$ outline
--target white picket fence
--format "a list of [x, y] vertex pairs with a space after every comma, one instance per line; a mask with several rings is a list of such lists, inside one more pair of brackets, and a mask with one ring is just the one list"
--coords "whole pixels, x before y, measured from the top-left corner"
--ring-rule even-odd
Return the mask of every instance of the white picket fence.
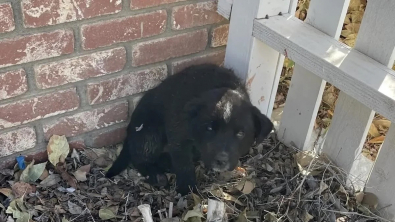
[[298, 148], [306, 150], [311, 149], [308, 145], [325, 85], [327, 81], [341, 90], [336, 106], [333, 118], [321, 151], [326, 154], [339, 166], [350, 174], [350, 179], [366, 191], [378, 195], [382, 216], [395, 221], [395, 124], [391, 125], [375, 163], [364, 157], [361, 153], [364, 142], [375, 112], [379, 113], [391, 121], [395, 121], [395, 72], [391, 70], [395, 57], [395, 0], [368, 0], [367, 6], [354, 49], [352, 49], [338, 41], [350, 0], [311, 0], [307, 17], [304, 22], [294, 16], [297, 0], [218, 0], [218, 12], [230, 20], [230, 27], [224, 67], [233, 68], [237, 74], [245, 80], [250, 92], [252, 101], [262, 112], [270, 116], [272, 111], [284, 59], [286, 55], [296, 63], [284, 109], [278, 134], [279, 138], [286, 144], [295, 144]]

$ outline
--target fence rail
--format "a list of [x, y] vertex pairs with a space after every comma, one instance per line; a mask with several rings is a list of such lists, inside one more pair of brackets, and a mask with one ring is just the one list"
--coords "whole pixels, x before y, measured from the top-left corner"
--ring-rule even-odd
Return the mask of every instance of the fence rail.
[[286, 144], [295, 144], [298, 148], [307, 150], [312, 148], [307, 146], [321, 100], [326, 80], [341, 90], [330, 127], [321, 151], [326, 154], [339, 166], [348, 172], [351, 181], [358, 187], [374, 193], [378, 196], [383, 216], [391, 220], [395, 220], [395, 169], [395, 125], [391, 125], [375, 163], [363, 156], [361, 151], [375, 111], [395, 122], [395, 72], [389, 68], [393, 65], [395, 57], [395, 15], [392, 11], [395, 7], [395, 0], [380, 0], [368, 1], [355, 46], [353, 49], [338, 41], [350, 0], [311, 0], [308, 14], [304, 23], [293, 16], [297, 1], [293, 0], [272, 1], [268, 0], [219, 0], [219, 12], [231, 21], [224, 66], [234, 69], [237, 74], [245, 80], [250, 92], [252, 101], [264, 114], [271, 115], [273, 104], [285, 55], [296, 63], [280, 125], [279, 138]]

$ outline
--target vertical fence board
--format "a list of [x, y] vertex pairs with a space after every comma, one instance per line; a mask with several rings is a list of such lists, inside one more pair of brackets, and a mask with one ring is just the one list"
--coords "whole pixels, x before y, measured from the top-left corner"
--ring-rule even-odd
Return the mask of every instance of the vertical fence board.
[[[373, 163], [361, 154], [362, 149], [374, 112], [370, 109], [342, 92], [339, 96], [333, 118], [323, 148], [323, 152], [328, 154], [331, 159], [350, 174], [350, 178], [354, 183], [357, 188], [364, 188], [372, 168]], [[392, 10], [395, 8], [395, 1], [389, 0], [377, 0], [375, 1], [369, 1], [362, 22], [356, 43], [355, 48], [370, 57], [387, 66], [393, 65], [393, 54], [395, 43], [394, 33], [395, 15]]]
[[230, 18], [231, 13], [232, 9], [233, 0], [218, 0], [218, 3], [217, 12], [224, 17], [229, 20]]
[[[318, 109], [320, 105], [324, 88], [326, 82], [320, 78], [297, 64], [295, 64], [294, 71], [291, 82], [291, 86], [289, 90], [285, 105], [278, 134], [280, 139], [286, 144], [294, 143], [298, 148], [307, 150], [312, 148], [307, 146], [311, 136]], [[310, 4], [307, 16], [305, 22], [325, 33], [337, 39], [339, 37], [350, 0], [334, 0], [330, 1], [324, 0], [312, 0]]]
[[262, 113], [267, 115], [271, 115], [271, 109], [277, 89], [279, 76], [281, 71], [282, 63], [284, 57], [274, 50], [255, 39], [252, 35], [253, 25], [254, 19], [261, 18], [268, 16], [278, 15], [280, 13], [287, 13], [291, 10], [295, 9], [295, 0], [282, 0], [278, 1], [264, 0], [233, 0], [232, 12], [231, 17], [228, 40], [225, 58], [225, 67], [233, 69], [237, 75], [245, 81], [250, 93], [252, 103], [259, 108]]
[[[365, 17], [366, 20], [364, 25], [369, 26], [372, 29], [361, 29], [360, 34], [358, 34], [368, 36], [365, 38], [357, 39], [357, 44], [361, 45], [357, 49], [374, 58], [381, 63], [391, 68], [394, 63], [395, 55], [394, 51], [395, 43], [395, 16], [393, 12], [395, 6], [395, 2], [392, 0], [376, 0], [375, 4], [369, 2]], [[366, 187], [366, 191], [375, 193], [378, 197], [379, 201], [379, 209], [382, 208], [381, 213], [385, 218], [393, 220], [395, 219], [395, 195], [394, 191], [395, 181], [395, 124], [390, 124], [392, 125], [387, 133], [385, 141], [381, 147]], [[380, 30], [377, 34], [375, 30]]]
[[375, 163], [367, 184], [365, 191], [373, 193], [377, 195], [379, 202], [378, 209], [383, 209], [379, 211], [384, 218], [395, 220], [395, 192], [394, 194], [395, 178], [395, 125], [391, 124], [389, 131], [387, 133], [385, 141], [380, 149], [378, 157]]

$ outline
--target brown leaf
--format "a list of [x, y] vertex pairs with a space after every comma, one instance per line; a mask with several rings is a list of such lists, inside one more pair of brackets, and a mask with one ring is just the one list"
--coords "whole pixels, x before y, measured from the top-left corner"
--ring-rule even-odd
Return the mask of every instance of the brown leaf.
[[365, 195], [364, 196], [362, 201], [361, 204], [369, 208], [370, 209], [376, 209], [378, 205], [378, 199], [376, 195], [372, 193], [367, 192], [363, 194]]
[[16, 199], [17, 198], [18, 198], [31, 193], [35, 193], [36, 191], [36, 187], [27, 183], [19, 181], [19, 182], [14, 183], [11, 188], [12, 188], [13, 193]]
[[374, 120], [373, 123], [376, 127], [382, 126], [381, 127], [389, 128], [391, 124], [391, 121], [390, 121], [386, 119], [380, 119], [378, 120]]
[[376, 137], [368, 141], [368, 143], [375, 144], [380, 144], [384, 142], [385, 138], [386, 137], [382, 135], [377, 137]]
[[73, 174], [77, 180], [82, 182], [87, 180], [86, 175], [90, 170], [91, 167], [89, 163], [88, 165], [82, 166], [75, 172]]
[[63, 180], [67, 181], [68, 185], [69, 185], [74, 188], [77, 189], [77, 182], [75, 178], [68, 173], [65, 169], [65, 168], [64, 164], [59, 163], [56, 167], [56, 171], [60, 174]]
[[8, 188], [0, 188], [0, 193], [4, 194], [6, 197], [10, 197], [12, 194], [12, 190]]
[[377, 137], [381, 135], [380, 134], [376, 126], [374, 126], [376, 125], [372, 123], [370, 126], [370, 128], [368, 134], [373, 137]]

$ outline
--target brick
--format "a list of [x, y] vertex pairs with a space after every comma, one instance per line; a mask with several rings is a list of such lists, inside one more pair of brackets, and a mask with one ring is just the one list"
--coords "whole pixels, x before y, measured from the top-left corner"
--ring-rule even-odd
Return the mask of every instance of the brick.
[[108, 131], [97, 133], [92, 137], [91, 141], [87, 142], [87, 145], [91, 147], [104, 147], [118, 144], [123, 142], [123, 141], [126, 137], [126, 127], [121, 127], [123, 128], [119, 128]]
[[0, 40], [0, 68], [18, 64], [26, 63], [30, 62], [59, 56], [65, 54], [69, 54], [73, 52], [74, 48], [74, 41], [73, 32], [70, 30], [59, 30], [51, 32], [29, 35], [10, 39]]
[[86, 147], [85, 143], [83, 139], [79, 140], [74, 140], [67, 142], [69, 143], [69, 147], [72, 149], [81, 150], [85, 149]]
[[221, 66], [223, 65], [225, 56], [225, 50], [220, 50], [222, 51], [218, 51], [199, 56], [194, 57], [177, 61], [172, 63], [172, 74], [175, 74], [192, 65], [207, 64], [207, 63], [211, 64], [215, 64]]
[[217, 47], [226, 45], [227, 43], [229, 31], [229, 24], [225, 24], [217, 27], [213, 29], [212, 34], [211, 43], [211, 47]]
[[136, 15], [124, 18], [111, 20], [94, 24], [83, 25], [81, 29], [82, 37], [82, 46], [85, 50], [112, 45], [116, 43], [129, 41], [146, 37], [157, 35], [164, 32], [166, 26], [167, 14], [165, 10], [159, 10], [149, 13]]
[[4, 73], [0, 73], [0, 100], [1, 100], [17, 96], [22, 94], [25, 93], [28, 89], [26, 74], [24, 69], [20, 69], [16, 70], [10, 71]]
[[128, 102], [121, 102], [123, 103], [112, 104], [105, 107], [79, 113], [52, 121], [48, 123], [44, 124], [43, 128], [45, 137], [48, 141], [53, 134], [60, 135], [64, 135], [68, 137], [79, 135], [83, 133], [109, 126], [118, 123], [126, 121], [128, 117]]
[[88, 99], [90, 104], [96, 104], [100, 103], [135, 94], [146, 91], [158, 85], [162, 80], [166, 78], [167, 74], [167, 69], [166, 65], [162, 65], [164, 66], [157, 67], [128, 74], [96, 83], [88, 84], [87, 89]]
[[210, 1], [174, 7], [172, 11], [172, 29], [176, 30], [180, 30], [193, 27], [200, 26], [217, 23], [222, 21], [226, 19], [217, 13], [217, 6], [216, 1], [210, 0]]
[[174, 3], [174, 2], [187, 1], [185, 0], [131, 0], [130, 5], [130, 7], [132, 10], [146, 8], [160, 5]]
[[53, 116], [73, 110], [77, 109], [79, 106], [79, 98], [76, 93], [76, 89], [67, 89], [69, 90], [60, 91], [29, 99], [19, 101], [7, 104], [0, 106], [0, 129], [7, 128], [27, 123], [36, 120], [48, 117]]
[[78, 57], [55, 62], [52, 63], [39, 65], [34, 67], [36, 78], [37, 87], [43, 89], [53, 87], [90, 78], [112, 73], [122, 70], [126, 63], [126, 50], [122, 47], [118, 48], [112, 49]]
[[0, 157], [8, 156], [9, 155], [29, 149], [35, 147], [36, 143], [36, 136], [34, 128], [30, 127], [26, 127], [24, 128], [18, 129], [13, 131], [0, 134]]
[[139, 66], [162, 61], [172, 58], [186, 55], [203, 51], [206, 47], [208, 39], [207, 29], [203, 29], [196, 31], [192, 32], [173, 36], [172, 37], [162, 38], [145, 42], [139, 43], [133, 46], [132, 53], [132, 66]]
[[122, 0], [101, 0], [97, 1], [75, 0], [66, 0], [62, 1], [56, 0], [23, 0], [21, 4], [22, 9], [24, 26], [28, 28], [33, 28], [64, 23], [74, 21], [95, 17], [108, 14], [114, 14], [120, 12], [122, 8]]
[[10, 32], [14, 30], [15, 29], [15, 25], [13, 12], [12, 7], [10, 3], [3, 3], [5, 4], [0, 4], [0, 33]]

